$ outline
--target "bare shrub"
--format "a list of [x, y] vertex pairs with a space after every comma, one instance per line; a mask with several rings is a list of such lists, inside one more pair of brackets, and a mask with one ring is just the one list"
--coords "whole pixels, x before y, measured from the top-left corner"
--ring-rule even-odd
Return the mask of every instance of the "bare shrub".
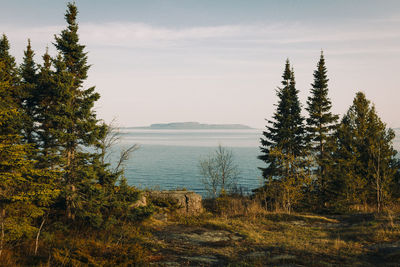
[[222, 194], [229, 193], [236, 188], [237, 180], [239, 176], [239, 172], [238, 167], [235, 163], [233, 153], [229, 150], [220, 145], [219, 145], [215, 152], [204, 159], [200, 161], [199, 168], [202, 175], [202, 181], [207, 191], [211, 197], [215, 198]]

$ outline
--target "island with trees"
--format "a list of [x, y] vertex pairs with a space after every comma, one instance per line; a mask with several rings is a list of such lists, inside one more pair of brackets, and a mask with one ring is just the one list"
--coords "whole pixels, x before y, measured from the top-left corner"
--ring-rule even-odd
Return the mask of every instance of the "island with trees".
[[163, 123], [151, 124], [150, 126], [146, 127], [127, 127], [127, 129], [140, 129], [161, 130], [239, 130], [254, 129], [246, 125], [238, 124], [206, 124], [195, 122], [174, 122], [172, 123]]

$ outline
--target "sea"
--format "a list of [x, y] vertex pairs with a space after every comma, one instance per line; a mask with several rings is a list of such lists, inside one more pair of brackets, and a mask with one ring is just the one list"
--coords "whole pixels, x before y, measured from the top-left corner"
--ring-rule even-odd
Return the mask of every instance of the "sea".
[[[261, 186], [263, 181], [259, 167], [265, 167], [263, 162], [256, 158], [260, 154], [259, 147], [263, 129], [217, 130], [173, 130], [143, 129], [121, 128], [121, 141], [114, 149], [112, 158], [116, 158], [121, 148], [137, 144], [140, 148], [133, 152], [130, 157], [125, 163], [125, 176], [129, 184], [142, 189], [168, 190], [179, 189], [187, 189], [198, 193], [204, 196], [208, 196], [202, 181], [199, 165], [200, 160], [204, 159], [213, 154], [220, 145], [232, 151], [239, 173], [237, 184], [244, 194], [250, 194], [252, 190]], [[400, 129], [395, 129], [396, 137], [393, 143], [396, 150], [400, 151]]]
[[262, 130], [254, 129], [226, 130], [173, 130], [137, 129], [121, 128], [121, 141], [114, 150], [113, 159], [117, 157], [121, 148], [131, 146], [135, 144], [139, 145], [139, 149], [133, 152], [130, 157], [125, 163], [125, 176], [129, 184], [142, 189], [170, 190], [177, 189], [187, 189], [207, 197], [207, 192], [202, 181], [199, 165], [200, 160], [214, 154], [219, 145], [231, 151], [239, 173], [237, 181], [237, 186], [245, 195], [262, 185], [261, 171], [257, 167], [263, 167], [263, 162], [256, 158], [259, 154], [259, 146]]

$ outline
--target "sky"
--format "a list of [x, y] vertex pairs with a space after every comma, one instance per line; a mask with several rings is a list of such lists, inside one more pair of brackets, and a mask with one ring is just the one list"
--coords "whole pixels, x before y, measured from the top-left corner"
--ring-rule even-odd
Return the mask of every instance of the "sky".
[[[346, 0], [327, 1], [313, 0], [262, 1], [257, 0], [77, 0], [80, 42], [85, 45], [91, 67], [86, 86], [94, 85], [101, 96], [95, 107], [98, 117], [108, 122], [115, 118], [120, 126], [143, 126], [155, 123], [194, 121], [205, 123], [239, 123], [262, 129], [274, 113], [277, 101], [276, 90], [280, 84], [285, 62], [288, 57], [295, 73], [299, 96], [304, 108], [309, 95], [314, 72], [322, 49], [325, 56], [329, 80], [329, 95], [333, 103], [332, 112], [343, 115], [350, 106], [357, 91], [363, 91], [374, 104], [383, 121], [391, 128], [400, 127], [398, 112], [400, 93], [398, 84], [400, 52], [400, 1]], [[41, 57], [48, 45], [51, 54], [55, 56], [54, 38], [65, 26], [64, 16], [67, 0], [1, 0], [0, 33], [5, 33], [10, 41], [12, 53], [20, 63], [29, 37], [38, 63], [42, 63]]]

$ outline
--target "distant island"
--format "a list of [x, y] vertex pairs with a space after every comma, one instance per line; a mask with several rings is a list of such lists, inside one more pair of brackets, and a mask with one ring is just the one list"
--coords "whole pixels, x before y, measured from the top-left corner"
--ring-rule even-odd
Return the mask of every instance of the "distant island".
[[173, 122], [171, 123], [167, 123], [151, 124], [150, 126], [144, 127], [127, 127], [125, 128], [132, 129], [169, 129], [173, 130], [177, 129], [178, 130], [199, 129], [254, 129], [250, 127], [245, 125], [239, 124], [204, 124], [197, 122]]

